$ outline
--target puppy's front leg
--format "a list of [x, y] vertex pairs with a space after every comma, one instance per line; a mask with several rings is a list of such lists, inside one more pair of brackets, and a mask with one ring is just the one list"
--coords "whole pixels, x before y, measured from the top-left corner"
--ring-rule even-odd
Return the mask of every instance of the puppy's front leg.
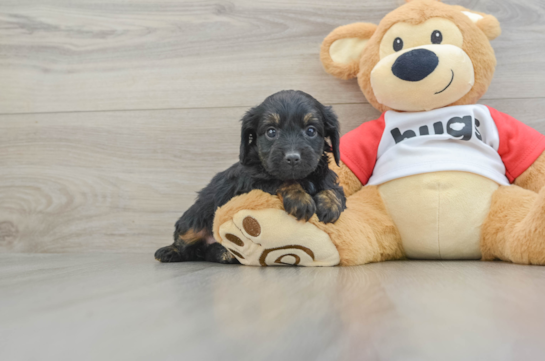
[[317, 208], [317, 215], [320, 221], [324, 223], [332, 223], [336, 222], [339, 218], [342, 212], [346, 207], [345, 203], [344, 194], [341, 187], [341, 193], [336, 189], [330, 189], [321, 191], [315, 195], [314, 200], [316, 204]]
[[299, 183], [295, 182], [285, 182], [278, 190], [277, 194], [282, 199], [284, 208], [287, 213], [295, 217], [299, 220], [303, 220], [308, 221], [316, 211], [316, 204], [310, 195], [303, 189]]
[[324, 223], [333, 223], [337, 221], [342, 213], [346, 208], [346, 198], [342, 187], [338, 183], [338, 179], [335, 173], [330, 170], [324, 179], [323, 184], [321, 184], [323, 190], [319, 192], [313, 197], [317, 208], [316, 212], [320, 221]]

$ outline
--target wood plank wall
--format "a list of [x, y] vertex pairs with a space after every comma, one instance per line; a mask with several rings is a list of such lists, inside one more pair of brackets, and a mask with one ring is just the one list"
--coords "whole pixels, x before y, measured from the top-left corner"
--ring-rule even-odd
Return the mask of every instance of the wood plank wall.
[[[333, 105], [341, 120], [343, 133], [380, 114], [366, 102], [355, 81], [342, 81], [325, 74], [317, 57], [321, 40], [336, 26], [359, 21], [377, 22], [403, 1], [347, 0], [234, 1], [114, 0], [2, 0], [0, 10], [0, 252], [150, 252], [170, 242], [174, 222], [191, 203], [196, 193], [215, 173], [238, 160], [239, 120], [245, 110], [280, 89], [299, 89], [311, 93], [324, 103]], [[493, 42], [499, 63], [493, 83], [482, 101], [519, 119], [545, 134], [545, 3], [541, 0], [458, 0], [458, 4], [495, 15], [502, 24], [503, 34]]]

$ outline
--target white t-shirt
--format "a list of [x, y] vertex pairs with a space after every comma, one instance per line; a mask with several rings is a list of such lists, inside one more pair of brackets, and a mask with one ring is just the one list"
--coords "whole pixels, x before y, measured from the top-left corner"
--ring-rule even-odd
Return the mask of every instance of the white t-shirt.
[[378, 119], [364, 124], [343, 136], [341, 143], [341, 159], [356, 175], [363, 184], [378, 185], [398, 178], [425, 173], [443, 171], [463, 171], [481, 175], [503, 185], [507, 185], [529, 167], [545, 149], [545, 137], [535, 130], [507, 115], [483, 105], [462, 105], [448, 107], [422, 112], [405, 112], [387, 111]]

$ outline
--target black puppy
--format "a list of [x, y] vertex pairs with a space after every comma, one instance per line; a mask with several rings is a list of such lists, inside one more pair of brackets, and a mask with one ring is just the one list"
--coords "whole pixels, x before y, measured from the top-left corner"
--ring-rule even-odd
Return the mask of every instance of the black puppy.
[[[331, 108], [323, 105], [311, 96], [301, 91], [281, 91], [270, 96], [260, 105], [249, 110], [242, 119], [240, 161], [224, 171], [217, 174], [207, 186], [199, 192], [197, 200], [175, 224], [174, 244], [156, 250], [155, 258], [162, 262], [174, 262], [203, 260], [222, 263], [238, 263], [237, 259], [228, 252], [221, 244], [215, 242], [212, 235], [213, 220], [216, 209], [229, 201], [233, 197], [257, 189], [281, 197], [285, 210], [299, 220], [303, 219], [307, 222], [315, 212], [322, 223], [335, 222], [346, 207], [346, 201], [342, 187], [338, 184], [336, 174], [328, 168], [328, 157], [326, 152], [332, 152], [336, 162], [339, 162], [339, 138], [338, 121]], [[330, 138], [331, 146], [326, 142], [326, 138]]]

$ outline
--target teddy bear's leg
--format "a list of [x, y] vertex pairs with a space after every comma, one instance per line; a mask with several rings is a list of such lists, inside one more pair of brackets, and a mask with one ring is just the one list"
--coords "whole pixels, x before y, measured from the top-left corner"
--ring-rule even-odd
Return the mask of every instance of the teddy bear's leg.
[[493, 194], [490, 211], [482, 226], [481, 235], [481, 249], [483, 260], [491, 260], [498, 259], [515, 263], [545, 265], [545, 187], [538, 193], [514, 185], [501, 187]]
[[276, 197], [257, 190], [235, 198], [217, 210], [214, 223], [214, 237], [233, 253], [241, 263], [251, 265], [294, 264], [316, 266], [337, 265], [355, 265], [400, 258], [404, 256], [398, 231], [388, 214], [376, 187], [369, 186], [362, 189], [347, 199], [347, 208], [336, 223], [322, 224], [315, 215], [307, 222], [297, 220], [283, 211], [281, 200]]

